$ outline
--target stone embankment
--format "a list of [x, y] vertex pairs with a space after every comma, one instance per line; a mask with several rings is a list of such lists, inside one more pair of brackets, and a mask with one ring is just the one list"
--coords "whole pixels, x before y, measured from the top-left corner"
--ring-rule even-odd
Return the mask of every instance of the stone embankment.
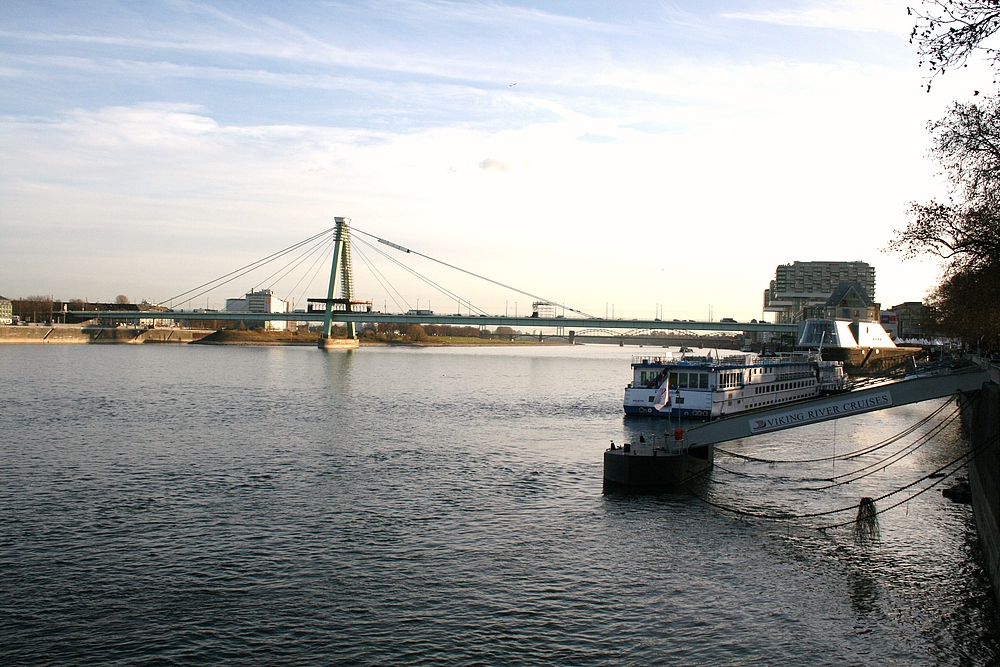
[[1000, 600], [1000, 366], [993, 364], [989, 367], [991, 381], [984, 384], [977, 398], [973, 398], [963, 413], [963, 419], [969, 430], [971, 458], [969, 465], [969, 481], [973, 510], [980, 542], [996, 599]]
[[194, 342], [212, 333], [212, 330], [167, 328], [159, 329], [152, 329], [125, 327], [104, 327], [56, 324], [37, 326], [0, 326], [0, 344], [129, 344], [158, 343], [177, 344]]

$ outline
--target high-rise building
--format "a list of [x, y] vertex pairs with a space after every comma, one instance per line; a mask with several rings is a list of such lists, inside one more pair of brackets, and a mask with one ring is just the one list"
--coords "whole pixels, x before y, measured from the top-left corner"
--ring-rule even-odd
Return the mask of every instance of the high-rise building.
[[804, 262], [796, 261], [790, 264], [779, 265], [776, 270], [775, 278], [764, 292], [764, 312], [775, 313], [775, 323], [795, 323], [803, 320], [803, 309], [824, 306], [834, 291], [844, 282], [857, 282], [862, 286], [871, 300], [875, 301], [875, 268], [863, 261], [838, 262]]

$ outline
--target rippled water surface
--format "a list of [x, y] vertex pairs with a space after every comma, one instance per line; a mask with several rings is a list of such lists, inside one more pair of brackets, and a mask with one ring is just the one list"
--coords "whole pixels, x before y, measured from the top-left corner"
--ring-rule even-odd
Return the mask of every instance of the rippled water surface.
[[[1000, 652], [995, 606], [982, 568], [969, 508], [946, 501], [936, 488], [880, 516], [881, 540], [857, 544], [850, 528], [815, 529], [853, 514], [784, 522], [740, 517], [690, 496], [630, 497], [601, 494], [602, 454], [608, 442], [667, 430], [663, 422], [622, 418], [621, 401], [633, 350], [608, 347], [429, 349], [370, 348], [329, 354], [310, 348], [244, 348], [185, 346], [5, 346], [0, 351], [0, 665], [62, 664], [635, 665], [995, 665]], [[856, 462], [762, 465], [720, 455], [710, 478], [697, 488], [703, 498], [727, 507], [801, 514], [849, 506], [907, 484], [961, 454], [964, 444], [955, 423], [901, 462], [853, 484], [818, 491], [821, 480], [860, 467], [915, 441], [915, 436]], [[936, 401], [727, 444], [726, 449], [771, 458], [809, 458], [859, 449], [903, 430], [941, 405]]]

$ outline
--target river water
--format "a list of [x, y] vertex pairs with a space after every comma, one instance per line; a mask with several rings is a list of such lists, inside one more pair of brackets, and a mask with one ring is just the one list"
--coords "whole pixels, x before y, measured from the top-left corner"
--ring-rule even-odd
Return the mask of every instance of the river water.
[[[668, 430], [662, 421], [624, 419], [620, 406], [631, 354], [661, 350], [593, 346], [501, 348], [373, 348], [327, 354], [312, 348], [173, 346], [0, 346], [0, 665], [246, 665], [250, 664], [427, 665], [973, 665], [998, 664], [1000, 633], [968, 506], [950, 503], [935, 489], [880, 515], [881, 539], [859, 543], [850, 527], [816, 530], [854, 514], [785, 521], [741, 517], [689, 495], [633, 497], [602, 494], [602, 455], [607, 443]], [[854, 483], [817, 492], [822, 480], [860, 467], [915, 441], [916, 434], [864, 459], [810, 464], [761, 464], [718, 455], [716, 468], [697, 491], [706, 500], [747, 511], [802, 514], [848, 506], [905, 485], [959, 455], [965, 445], [956, 423], [897, 464]], [[937, 401], [730, 443], [725, 449], [773, 459], [799, 459], [855, 450], [904, 430], [942, 405]]]

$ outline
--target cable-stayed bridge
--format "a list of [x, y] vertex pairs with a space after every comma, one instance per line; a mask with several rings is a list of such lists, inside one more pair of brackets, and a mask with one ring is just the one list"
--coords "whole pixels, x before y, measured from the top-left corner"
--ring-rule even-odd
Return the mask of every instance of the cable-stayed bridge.
[[[487, 327], [503, 326], [617, 332], [618, 336], [639, 335], [648, 332], [796, 333], [796, 324], [751, 323], [596, 317], [562, 303], [548, 299], [437, 259], [366, 232], [351, 227], [349, 218], [336, 217], [334, 227], [166, 300], [167, 310], [139, 310], [86, 311], [71, 313], [77, 319], [100, 319], [120, 321], [154, 319], [194, 322], [323, 322], [322, 347], [349, 347], [357, 341], [359, 324], [392, 323]], [[233, 282], [269, 267], [276, 268], [258, 284], [271, 285], [290, 278], [297, 269], [301, 275], [289, 292], [290, 296], [301, 287], [298, 301], [307, 300], [309, 308], [286, 312], [203, 309], [191, 307], [196, 300]], [[382, 249], [380, 245], [402, 254], [417, 256], [456, 272], [533, 299], [532, 315], [513, 316], [492, 314], [400, 261]], [[419, 280], [457, 305], [458, 314], [438, 314], [426, 309], [412, 308], [387, 275], [374, 261], [379, 258]], [[376, 282], [400, 312], [395, 313], [376, 311], [371, 301], [357, 299], [354, 283], [354, 257], [370, 271]], [[305, 296], [326, 264], [329, 260], [329, 277], [325, 298]], [[347, 340], [331, 337], [333, 324], [344, 324], [347, 328]]]

